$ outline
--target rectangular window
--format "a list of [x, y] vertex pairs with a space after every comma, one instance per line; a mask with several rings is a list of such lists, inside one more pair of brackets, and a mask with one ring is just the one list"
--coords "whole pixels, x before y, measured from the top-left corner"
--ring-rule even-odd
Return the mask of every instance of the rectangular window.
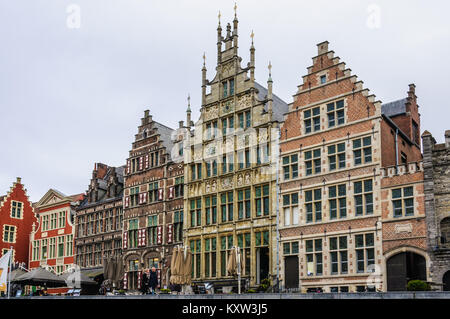
[[137, 206], [139, 202], [139, 186], [135, 187], [130, 188], [130, 207]]
[[201, 240], [199, 239], [197, 240], [192, 240], [190, 241], [190, 245], [192, 256], [192, 261], [191, 274], [192, 278], [200, 278], [201, 272]]
[[216, 259], [217, 241], [215, 237], [211, 238], [209, 238], [205, 239], [205, 277], [216, 277]]
[[331, 220], [339, 218], [347, 218], [346, 193], [346, 184], [341, 184], [336, 186], [331, 186], [328, 188], [329, 194], [329, 215]]
[[305, 201], [306, 221], [307, 223], [316, 222], [318, 222], [322, 220], [322, 210], [321, 193], [321, 189], [313, 189], [315, 190], [311, 190], [305, 191]]
[[344, 100], [341, 100], [327, 104], [327, 108], [328, 126], [329, 128], [333, 127], [337, 125], [341, 125], [345, 123], [344, 106]]
[[293, 179], [298, 177], [298, 154], [294, 154], [289, 156], [284, 156], [282, 159], [283, 167], [283, 171], [284, 179], [286, 180]]
[[64, 255], [64, 236], [59, 236], [58, 239], [58, 257], [63, 257]]
[[251, 213], [250, 188], [242, 190], [238, 190], [238, 218], [240, 219], [249, 218], [251, 217]]
[[23, 211], [23, 206], [22, 202], [14, 201], [15, 200], [11, 201], [11, 217], [13, 218], [22, 219]]
[[319, 148], [314, 150], [304, 152], [305, 164], [305, 174], [308, 176], [314, 174], [319, 174], [321, 171], [321, 149]]
[[190, 213], [191, 227], [201, 226], [201, 200], [199, 197], [198, 199], [190, 200]]
[[[158, 201], [158, 193], [159, 191], [158, 186], [158, 182], [153, 182], [148, 185], [148, 190], [149, 188], [148, 195], [148, 202], [151, 203]], [[136, 191], [138, 191], [138, 187], [136, 187]]]
[[250, 239], [251, 234], [249, 233], [237, 234], [238, 247], [239, 246], [240, 248], [241, 257], [241, 261], [243, 264], [243, 271], [241, 275], [250, 275], [250, 269], [251, 265], [250, 256], [251, 243]]
[[322, 75], [321, 77], [320, 75], [320, 82], [321, 84], [325, 84], [326, 82], [326, 75]]
[[231, 249], [233, 246], [233, 237], [232, 235], [229, 235], [225, 236], [221, 236], [220, 239], [220, 254], [221, 276], [223, 277], [227, 276], [227, 269], [226, 271], [228, 257]]
[[182, 197], [183, 197], [184, 193], [184, 177], [183, 176], [175, 178], [174, 195], [175, 198]]
[[4, 225], [3, 228], [3, 242], [10, 243], [14, 243], [15, 241], [15, 239], [16, 227], [11, 225]]
[[205, 198], [205, 203], [206, 225], [215, 224], [217, 223], [217, 196], [208, 196], [206, 197]]
[[392, 190], [392, 195], [393, 215], [394, 217], [413, 216], [414, 214], [414, 193], [413, 188], [411, 185], [410, 187], [398, 188]]
[[222, 222], [233, 221], [233, 208], [234, 210], [233, 203], [233, 193], [231, 190], [230, 192], [224, 193], [221, 194], [221, 216]]
[[269, 215], [269, 185], [265, 185], [263, 186], [259, 186], [255, 187], [255, 202], [256, 216], [258, 217], [263, 215], [265, 216]]
[[226, 81], [222, 83], [223, 89], [223, 96], [224, 98], [228, 96], [228, 84]]
[[128, 247], [131, 248], [136, 248], [138, 245], [138, 233], [139, 223], [137, 217], [136, 219], [132, 219], [128, 221], [128, 243], [129, 241]]
[[329, 238], [329, 250], [330, 254], [331, 274], [344, 274], [348, 273], [348, 263], [347, 240], [347, 236], [341, 236], [339, 237], [333, 237]]
[[323, 274], [323, 267], [322, 244], [322, 239], [316, 239], [314, 240], [306, 240], [305, 245], [306, 249], [307, 275], [310, 276], [318, 276]]
[[367, 180], [355, 182], [354, 183], [355, 215], [357, 216], [368, 215], [373, 214], [373, 195], [372, 190], [373, 192], [372, 180], [371, 179]]
[[158, 216], [156, 215], [152, 215], [147, 217], [147, 244], [149, 246], [153, 245], [157, 245], [157, 234], [158, 220]]
[[338, 169], [336, 168], [343, 169], [344, 169], [346, 164], [345, 151], [345, 143], [338, 143], [340, 144], [328, 146], [328, 150], [329, 170], [332, 171]]
[[372, 157], [371, 138], [370, 136], [362, 138], [353, 140], [354, 165], [359, 165], [364, 163], [368, 163], [372, 162]]
[[320, 107], [316, 107], [311, 110], [308, 110], [304, 111], [304, 118], [305, 134], [310, 133], [313, 131], [315, 132], [320, 130]]
[[244, 126], [244, 113], [240, 113], [239, 112], [238, 117], [239, 128], [242, 128], [243, 130]]
[[[358, 273], [366, 272], [370, 272], [369, 266], [375, 263], [374, 246], [374, 233], [368, 233], [366, 234], [361, 234], [355, 235], [356, 264]], [[372, 268], [372, 273], [374, 270]]]
[[174, 212], [174, 242], [177, 242], [182, 241], [183, 236], [183, 220], [184, 216], [183, 215], [183, 211], [176, 211], [178, 212]]
[[284, 220], [284, 224], [285, 226], [296, 225], [299, 223], [299, 214], [298, 197], [298, 193], [291, 193], [293, 194], [283, 195], [283, 204]]

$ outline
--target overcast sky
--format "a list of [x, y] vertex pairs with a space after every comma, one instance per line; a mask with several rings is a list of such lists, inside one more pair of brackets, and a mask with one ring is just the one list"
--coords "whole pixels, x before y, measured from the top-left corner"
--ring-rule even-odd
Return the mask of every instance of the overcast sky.
[[[95, 161], [115, 166], [124, 165], [145, 109], [149, 109], [154, 119], [176, 129], [179, 120], [185, 120], [186, 98], [190, 92], [194, 121], [198, 119], [201, 97], [201, 78], [202, 56], [206, 51], [208, 79], [213, 79], [216, 62], [217, 11], [222, 11], [222, 26], [232, 21], [234, 1], [204, 0], [72, 0], [0, 0], [0, 133], [2, 146], [0, 153], [0, 194], [5, 194], [19, 175], [32, 201], [38, 201], [50, 187], [69, 195], [86, 191]], [[329, 46], [376, 97], [384, 103], [405, 97], [409, 83], [415, 83], [421, 115], [421, 131], [429, 130], [439, 142], [443, 142], [444, 130], [450, 129], [448, 108], [450, 40], [448, 11], [450, 6], [448, 1], [384, 1], [350, 1], [238, 0], [239, 46], [243, 67], [248, 63], [251, 29], [255, 34], [256, 62], [256, 80], [264, 85], [268, 79], [267, 64], [271, 59], [275, 93], [289, 103], [317, 51], [316, 44], [328, 39]]]

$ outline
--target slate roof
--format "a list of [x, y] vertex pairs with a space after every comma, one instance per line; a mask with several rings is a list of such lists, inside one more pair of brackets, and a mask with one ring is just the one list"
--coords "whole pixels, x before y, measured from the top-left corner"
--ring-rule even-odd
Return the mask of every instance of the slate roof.
[[[275, 94], [271, 94], [273, 95], [273, 110], [272, 108], [273, 116], [273, 120], [276, 120], [280, 122], [284, 120], [283, 115], [288, 112], [289, 108], [287, 103], [285, 102]], [[267, 99], [268, 90], [257, 82], [255, 82], [255, 88], [257, 88], [258, 92], [257, 96], [260, 101]], [[265, 103], [264, 108], [265, 111], [268, 111], [268, 107], [267, 103]]]
[[103, 178], [97, 178], [99, 186], [99, 188], [105, 191], [102, 197], [96, 202], [88, 203], [88, 198], [86, 195], [80, 204], [78, 209], [87, 207], [88, 206], [95, 206], [101, 203], [115, 201], [122, 198], [123, 193], [123, 189], [121, 189], [118, 195], [112, 198], [106, 198], [106, 192], [109, 178], [114, 170], [118, 179], [119, 184], [123, 184], [124, 177], [123, 177], [125, 165], [118, 167], [112, 167], [108, 166], [107, 172]]
[[403, 99], [398, 100], [388, 103], [382, 104], [382, 114], [383, 114], [390, 117], [402, 114], [406, 112], [406, 107], [407, 97]]
[[170, 155], [173, 147], [172, 136], [173, 129], [166, 126], [158, 122], [154, 121], [154, 127], [157, 128], [158, 132], [160, 135], [160, 139], [164, 147], [166, 147], [166, 152]]

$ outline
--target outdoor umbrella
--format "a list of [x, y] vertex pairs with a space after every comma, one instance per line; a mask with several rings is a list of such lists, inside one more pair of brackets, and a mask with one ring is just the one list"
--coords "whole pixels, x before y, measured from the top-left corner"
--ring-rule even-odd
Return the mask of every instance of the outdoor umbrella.
[[9, 280], [12, 281], [22, 275], [26, 273], [27, 272], [19, 268], [16, 269], [10, 272], [9, 276]]
[[108, 270], [107, 274], [108, 278], [108, 279], [113, 280], [115, 279], [115, 275], [117, 266], [117, 261], [115, 257], [110, 257], [108, 264], [109, 264], [107, 271]]
[[14, 279], [12, 282], [19, 284], [26, 285], [42, 286], [51, 287], [65, 287], [66, 283], [64, 279], [59, 277], [53, 273], [41, 267], [37, 267], [39, 268], [35, 268], [29, 272], [21, 275]]
[[81, 288], [81, 285], [95, 285], [98, 283], [88, 277], [84, 274], [79, 271], [77, 272], [72, 271], [68, 271], [60, 275], [59, 277], [64, 279], [67, 285], [76, 288]]
[[103, 274], [104, 280], [108, 280], [110, 278], [107, 278], [108, 269], [109, 265], [109, 261], [108, 258], [105, 257], [103, 260]]
[[120, 287], [120, 283], [123, 278], [124, 274], [124, 268], [122, 256], [117, 256], [116, 259], [115, 271], [114, 273], [115, 277], [111, 279], [113, 279], [116, 285], [116, 287]]
[[227, 267], [226, 267], [228, 275], [232, 275], [233, 276], [237, 274], [237, 266], [236, 255], [236, 251], [234, 247], [230, 250], [230, 253], [227, 262]]
[[171, 273], [170, 279], [170, 283], [175, 284], [176, 284], [176, 263], [178, 255], [178, 247], [174, 247], [171, 259], [170, 273]]
[[178, 251], [178, 254], [176, 259], [174, 273], [175, 271], [175, 283], [178, 284], [182, 284], [182, 270], [184, 259], [184, 248], [182, 247], [180, 247]]
[[182, 278], [183, 276], [182, 283], [185, 285], [190, 285], [191, 283], [192, 260], [192, 254], [191, 252], [187, 247], [186, 252], [186, 259], [184, 259], [184, 256], [183, 254], [182, 257], [184, 260], [183, 264], [182, 273]]

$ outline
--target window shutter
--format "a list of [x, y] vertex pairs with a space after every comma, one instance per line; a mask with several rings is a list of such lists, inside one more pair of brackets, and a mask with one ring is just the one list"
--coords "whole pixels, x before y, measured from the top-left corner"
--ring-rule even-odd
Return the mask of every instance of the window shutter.
[[167, 227], [167, 243], [172, 243], [173, 239], [173, 224], [169, 224]]
[[163, 189], [162, 188], [158, 190], [158, 200], [163, 200]]
[[145, 167], [146, 169], [149, 168], [149, 156], [147, 153], [145, 156]]
[[158, 226], [157, 229], [157, 244], [162, 244], [162, 226]]
[[143, 272], [139, 271], [137, 275], [137, 288], [140, 289], [141, 287], [141, 273]]
[[142, 239], [141, 233], [141, 229], [139, 229], [138, 232], [138, 247], [142, 246], [141, 245], [141, 237]]
[[143, 168], [143, 157], [141, 157], [143, 156], [139, 157], [139, 170], [142, 170]]
[[144, 228], [142, 229], [142, 233], [141, 238], [142, 236], [141, 243], [142, 241], [142, 246], [146, 246], [146, 229]]
[[169, 198], [172, 199], [174, 194], [174, 187], [172, 186], [173, 187], [169, 187]]
[[124, 289], [128, 289], [127, 282], [128, 277], [128, 273], [126, 272], [125, 272], [123, 280]]
[[125, 196], [125, 206], [126, 208], [129, 207], [129, 196]]
[[123, 238], [122, 243], [123, 245], [123, 249], [127, 249], [127, 232], [126, 230], [123, 234]]
[[145, 203], [147, 202], [147, 192], [142, 193], [143, 197], [142, 195], [142, 202]]

